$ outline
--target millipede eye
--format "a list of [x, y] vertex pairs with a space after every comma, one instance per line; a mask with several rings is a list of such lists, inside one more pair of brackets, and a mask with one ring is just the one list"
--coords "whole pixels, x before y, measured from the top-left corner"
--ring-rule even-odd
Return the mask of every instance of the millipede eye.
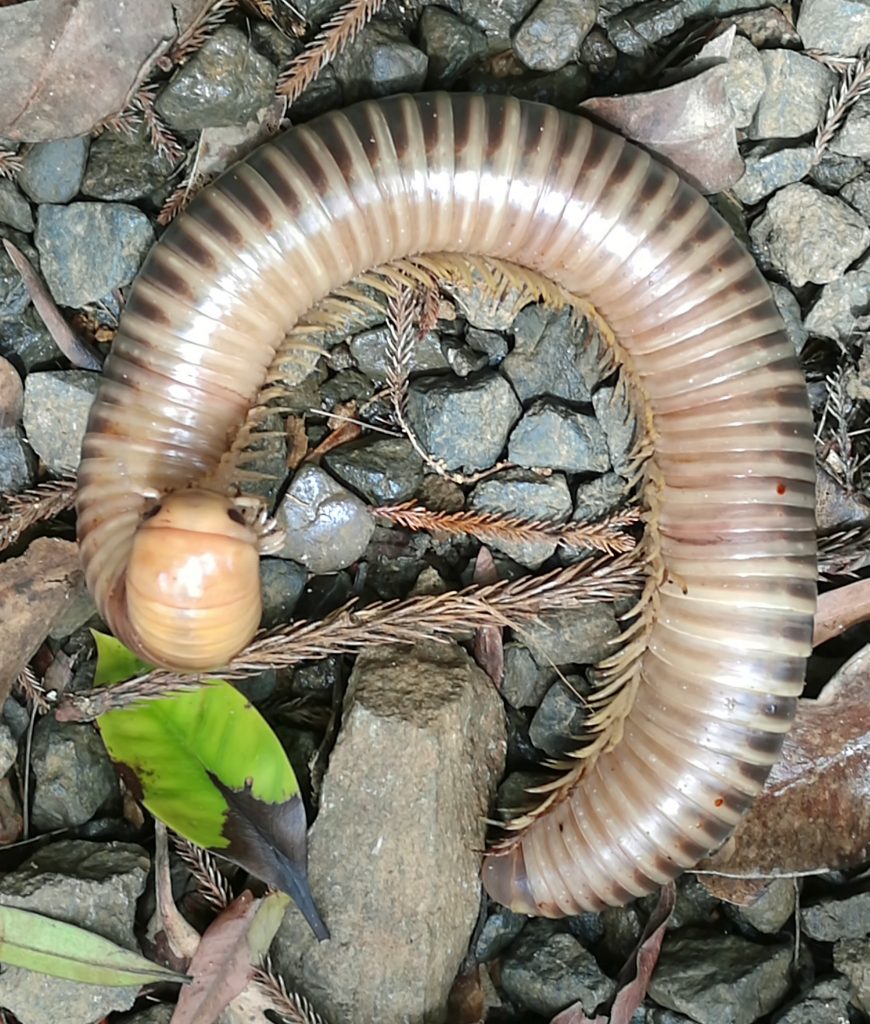
[[240, 525], [246, 525], [246, 521], [242, 513], [237, 508], [228, 508], [227, 513], [230, 520]]
[[143, 514], [143, 520], [147, 520], [152, 518], [159, 514], [162, 509], [162, 504], [157, 503]]

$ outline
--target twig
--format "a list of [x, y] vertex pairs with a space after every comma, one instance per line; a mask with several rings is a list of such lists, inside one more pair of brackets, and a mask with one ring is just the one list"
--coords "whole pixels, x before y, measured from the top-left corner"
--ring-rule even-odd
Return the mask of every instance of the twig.
[[75, 498], [75, 479], [65, 477], [59, 480], [43, 483], [32, 489], [4, 498], [5, 506], [0, 514], [0, 551], [12, 545], [29, 528], [39, 522], [52, 519], [73, 505]]
[[842, 79], [834, 89], [829, 99], [825, 114], [817, 129], [814, 147], [813, 162], [818, 163], [827, 147], [841, 127], [848, 111], [861, 97], [870, 93], [870, 47], [866, 47], [853, 62], [841, 69]]
[[313, 39], [308, 42], [302, 52], [294, 58], [288, 67], [279, 77], [276, 93], [287, 98], [288, 108], [316, 78], [324, 67], [333, 60], [336, 55], [352, 42], [369, 21], [384, 5], [385, 0], [348, 0], [326, 21]]
[[371, 508], [372, 514], [410, 530], [458, 535], [471, 535], [486, 543], [496, 540], [519, 542], [541, 540], [551, 540], [565, 547], [588, 548], [611, 554], [627, 552], [635, 548], [636, 540], [619, 528], [639, 522], [641, 514], [640, 509], [629, 509], [595, 523], [559, 523], [543, 520], [532, 520], [495, 513], [470, 511], [438, 512], [409, 503]]
[[160, 669], [112, 688], [100, 688], [62, 696], [55, 716], [61, 721], [88, 721], [107, 711], [199, 688], [215, 678], [240, 679], [256, 674], [266, 667], [285, 668], [337, 654], [355, 654], [367, 647], [388, 644], [414, 644], [424, 640], [444, 641], [480, 626], [499, 624], [513, 628], [516, 624], [537, 619], [544, 612], [637, 595], [646, 571], [641, 561], [634, 552], [615, 559], [589, 560], [539, 576], [533, 576], [441, 594], [419, 596], [401, 601], [379, 602], [360, 609], [352, 602], [321, 621], [302, 621], [260, 636], [218, 673], [193, 677]]

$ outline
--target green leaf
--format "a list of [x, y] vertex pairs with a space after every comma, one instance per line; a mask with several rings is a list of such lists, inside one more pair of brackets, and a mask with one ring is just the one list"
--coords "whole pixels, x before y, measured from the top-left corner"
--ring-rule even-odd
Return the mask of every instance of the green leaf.
[[162, 981], [187, 981], [186, 977], [152, 962], [100, 936], [73, 925], [22, 909], [0, 906], [0, 962], [73, 981], [105, 986], [141, 986], [147, 983]]
[[92, 629], [90, 631], [95, 641], [97, 649], [97, 664], [94, 680], [95, 687], [119, 683], [148, 672], [153, 667], [140, 659], [114, 637]]
[[[292, 897], [320, 939], [329, 937], [311, 898], [306, 869], [306, 815], [296, 778], [282, 745], [260, 714], [239, 691], [224, 681], [213, 681], [198, 690], [103, 713], [97, 721], [111, 758], [126, 768], [141, 792], [141, 800], [153, 815], [193, 842], [223, 856]], [[120, 681], [119, 674], [127, 670], [138, 675], [142, 665], [116, 641], [99, 642], [97, 677], [102, 681]]]

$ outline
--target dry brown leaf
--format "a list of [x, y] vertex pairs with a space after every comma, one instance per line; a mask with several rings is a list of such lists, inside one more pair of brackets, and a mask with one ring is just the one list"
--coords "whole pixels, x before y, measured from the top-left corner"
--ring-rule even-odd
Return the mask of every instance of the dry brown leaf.
[[550, 1024], [630, 1024], [635, 1012], [642, 1004], [658, 960], [667, 925], [674, 908], [676, 897], [676, 889], [672, 882], [661, 889], [658, 904], [648, 920], [636, 947], [623, 968], [617, 981], [617, 991], [606, 1011], [593, 1018], [588, 1017], [579, 1002], [555, 1016]]
[[[859, 652], [839, 670], [817, 700], [800, 699], [794, 727], [786, 738], [781, 758], [773, 768], [761, 795], [738, 827], [727, 847], [699, 866], [710, 871], [753, 878], [851, 868], [870, 859], [870, 645]], [[700, 881], [717, 894], [728, 890], [729, 879], [699, 874]]]
[[[735, 114], [726, 92], [727, 63], [736, 30], [733, 26], [706, 45], [685, 71], [693, 77], [654, 91], [618, 97], [597, 97], [585, 101], [579, 106], [628, 138], [642, 145], [679, 173], [702, 192], [711, 193], [722, 191], [735, 183], [743, 174], [743, 162], [737, 149]], [[710, 68], [710, 61], [721, 61]]]
[[308, 452], [308, 441], [303, 418], [295, 415], [291, 415], [286, 418], [285, 425], [285, 432], [287, 437], [288, 451], [286, 462], [288, 470], [295, 470], [302, 462]]
[[814, 624], [813, 645], [817, 646], [841, 634], [853, 626], [870, 618], [870, 579], [862, 579], [850, 584], [820, 594]]
[[306, 461], [317, 462], [322, 456], [328, 452], [358, 439], [362, 433], [362, 428], [359, 423], [347, 421], [331, 420], [331, 424], [334, 424], [334, 429], [326, 436], [322, 442], [307, 455]]
[[0, 136], [14, 141], [41, 141], [89, 133], [97, 123], [124, 108], [156, 59], [177, 35], [171, 0], [32, 0], [0, 9]]
[[[480, 627], [474, 631], [472, 642], [472, 653], [475, 661], [486, 673], [497, 688], [501, 687], [504, 676], [504, 656], [503, 629], [499, 624]], [[489, 549], [483, 546], [478, 553], [475, 564], [473, 582], [480, 585], [495, 583], [499, 578], [496, 565]]]

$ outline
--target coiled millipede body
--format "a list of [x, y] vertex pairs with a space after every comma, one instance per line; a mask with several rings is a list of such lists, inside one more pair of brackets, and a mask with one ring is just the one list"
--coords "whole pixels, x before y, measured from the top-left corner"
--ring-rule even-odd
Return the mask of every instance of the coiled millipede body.
[[[621, 904], [679, 874], [722, 843], [761, 788], [792, 718], [809, 649], [815, 597], [814, 468], [812, 430], [803, 378], [770, 294], [754, 263], [707, 203], [672, 172], [612, 133], [549, 107], [494, 96], [429, 94], [359, 104], [298, 127], [259, 149], [200, 195], [153, 249], [130, 296], [85, 437], [77, 503], [81, 552], [89, 585], [106, 620], [120, 638], [151, 661], [186, 668], [214, 667], [249, 640], [259, 613], [253, 555], [257, 539], [228, 500], [205, 486], [258, 393], [284, 334], [313, 303], [368, 268], [411, 254], [448, 251], [503, 258], [537, 271], [592, 303], [614, 333], [649, 402], [655, 447], [647, 471], [663, 572], [655, 589], [655, 618], [640, 665], [640, 683], [618, 741], [589, 761], [571, 791], [530, 824], [503, 854], [486, 857], [482, 879], [491, 896], [521, 912], [554, 916]], [[198, 557], [176, 568], [166, 526], [188, 532]]]

